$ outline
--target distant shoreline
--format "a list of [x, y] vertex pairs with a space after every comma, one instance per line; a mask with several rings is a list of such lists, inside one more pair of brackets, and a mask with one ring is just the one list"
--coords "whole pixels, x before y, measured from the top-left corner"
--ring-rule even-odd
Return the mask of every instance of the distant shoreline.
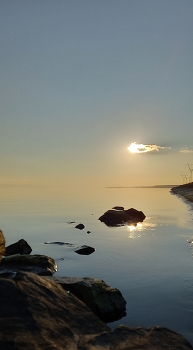
[[177, 185], [156, 185], [152, 186], [107, 186], [104, 188], [172, 188], [178, 186], [176, 187], [180, 187]]
[[184, 198], [188, 201], [191, 202], [193, 202], [193, 182], [190, 183], [178, 186], [176, 186], [172, 188], [171, 187], [171, 192]]

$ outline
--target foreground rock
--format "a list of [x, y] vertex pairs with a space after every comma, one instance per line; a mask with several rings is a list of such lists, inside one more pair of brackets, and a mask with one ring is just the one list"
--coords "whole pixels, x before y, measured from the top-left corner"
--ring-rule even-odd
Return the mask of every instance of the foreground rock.
[[171, 188], [171, 192], [173, 193], [181, 196], [187, 200], [191, 202], [193, 202], [193, 182], [186, 184], [179, 186], [178, 186]]
[[[112, 209], [107, 211], [100, 217], [99, 218], [100, 221], [105, 223], [107, 226], [111, 226], [111, 227], [123, 225], [128, 224], [137, 224], [137, 222], [142, 222], [146, 217], [142, 211], [139, 211], [133, 208], [131, 208], [126, 210], [120, 209], [122, 210]], [[113, 207], [116, 208], [121, 208], [119, 207]]]
[[3, 258], [1, 263], [0, 274], [5, 273], [14, 273], [20, 271], [27, 271], [32, 272], [36, 274], [46, 276], [50, 276], [54, 274], [57, 270], [57, 266], [54, 260], [54, 259], [51, 258], [47, 256], [41, 255], [13, 255], [11, 256], [5, 257]]
[[0, 349], [19, 350], [35, 350], [39, 349], [44, 350], [92, 350], [96, 349], [117, 350], [141, 349], [152, 350], [174, 350], [178, 349], [185, 350], [192, 349], [191, 345], [180, 335], [164, 328], [157, 327], [150, 329], [134, 328], [123, 326], [117, 328], [113, 331], [108, 327], [93, 314], [91, 310], [87, 307], [71, 293], [66, 292], [59, 284], [31, 273], [17, 272], [12, 280], [2, 275], [0, 277], [0, 298], [1, 302], [0, 313]]
[[94, 336], [95, 337], [87, 336], [84, 337], [84, 343], [81, 349], [88, 350], [138, 350], [185, 350], [192, 349], [192, 346], [180, 335], [170, 330], [163, 327], [156, 327], [152, 328], [144, 329], [140, 327], [135, 328], [126, 326], [119, 326], [113, 331]]
[[20, 239], [19, 241], [10, 245], [5, 248], [5, 252], [4, 255], [7, 256], [13, 255], [15, 254], [19, 254], [21, 255], [26, 254], [30, 254], [32, 252], [32, 248], [29, 245], [24, 239]]
[[80, 301], [74, 296], [63, 290], [61, 286], [51, 281], [31, 273], [18, 272], [13, 279], [3, 278], [3, 274], [0, 278], [0, 298], [1, 302], [0, 315], [0, 349], [35, 349], [58, 349], [78, 349], [79, 338], [85, 335], [99, 334], [103, 332], [109, 331], [109, 328], [101, 321]]
[[126, 310], [126, 302], [121, 293], [118, 289], [112, 288], [106, 284], [103, 280], [92, 278], [81, 278], [59, 277], [56, 276], [48, 278], [59, 284], [67, 291], [69, 291], [86, 304], [93, 312], [97, 316], [104, 322], [113, 322], [125, 316]]

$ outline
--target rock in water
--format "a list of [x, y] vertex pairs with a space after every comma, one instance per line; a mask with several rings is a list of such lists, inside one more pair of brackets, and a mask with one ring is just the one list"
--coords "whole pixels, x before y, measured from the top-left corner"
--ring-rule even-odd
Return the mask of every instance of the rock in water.
[[79, 224], [74, 227], [81, 230], [85, 228], [84, 224], [80, 223], [81, 224]]
[[139, 211], [133, 208], [129, 208], [131, 209], [123, 210], [114, 210], [112, 209], [107, 211], [100, 217], [99, 218], [100, 221], [105, 223], [107, 226], [111, 226], [111, 227], [123, 225], [128, 224], [135, 224], [138, 222], [142, 222], [145, 218], [146, 217], [142, 211]]
[[84, 245], [75, 250], [76, 253], [82, 255], [88, 255], [92, 254], [95, 250], [95, 248], [88, 246]]
[[3, 255], [7, 256], [17, 254], [23, 255], [24, 254], [30, 254], [32, 252], [32, 248], [29, 245], [24, 239], [20, 239], [19, 241], [10, 245], [5, 248], [5, 254]]
[[54, 276], [56, 277], [47, 277], [50, 279], [60, 284], [65, 290], [69, 291], [86, 304], [94, 313], [97, 316], [104, 322], [113, 322], [125, 316], [126, 312], [126, 302], [121, 293], [118, 289], [109, 286], [102, 280], [94, 278], [88, 278], [60, 277]]
[[1, 268], [0, 269], [0, 274], [5, 273], [12, 273], [20, 271], [27, 271], [32, 272], [36, 274], [45, 276], [48, 275], [53, 275], [57, 270], [57, 266], [55, 262], [52, 258], [42, 255], [11, 255], [13, 256], [4, 257], [2, 260]]
[[124, 207], [120, 206], [116, 206], [111, 209], [120, 210], [124, 210]]

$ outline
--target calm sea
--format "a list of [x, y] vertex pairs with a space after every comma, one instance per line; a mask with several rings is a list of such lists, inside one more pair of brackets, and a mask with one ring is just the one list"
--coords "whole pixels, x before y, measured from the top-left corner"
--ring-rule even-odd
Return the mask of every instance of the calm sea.
[[[116, 322], [109, 324], [112, 328], [120, 324], [135, 326], [149, 327], [158, 325], [167, 327], [180, 333], [193, 344], [193, 249], [190, 243], [193, 239], [193, 216], [192, 207], [171, 193], [169, 189], [159, 188], [83, 188], [64, 189], [52, 188], [4, 188], [0, 187], [0, 227], [3, 231], [8, 245], [24, 237], [31, 246], [34, 254], [44, 254], [54, 258], [58, 266], [57, 276], [97, 277], [104, 280], [107, 284], [120, 290], [127, 302], [127, 316]], [[127, 226], [115, 228], [110, 228], [101, 223], [98, 219], [104, 212], [116, 205], [123, 206], [127, 209], [131, 207], [143, 211], [146, 216], [144, 222], [135, 228]], [[75, 246], [88, 245], [93, 247], [97, 250], [89, 256], [78, 255], [74, 252]], [[75, 224], [82, 223], [86, 226], [82, 231], [75, 229]], [[44, 243], [44, 242], [57, 242], [71, 243], [71, 246]]]

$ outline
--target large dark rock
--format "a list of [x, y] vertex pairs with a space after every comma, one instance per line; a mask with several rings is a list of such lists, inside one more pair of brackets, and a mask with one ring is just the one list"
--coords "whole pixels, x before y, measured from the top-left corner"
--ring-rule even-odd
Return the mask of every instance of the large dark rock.
[[60, 284], [64, 289], [72, 293], [86, 304], [102, 321], [106, 322], [112, 322], [121, 318], [125, 316], [126, 308], [126, 302], [121, 293], [118, 289], [109, 286], [102, 280], [94, 278], [81, 278], [61, 277], [53, 276], [55, 277], [48, 277], [55, 282]]
[[142, 349], [147, 350], [188, 350], [192, 349], [191, 345], [180, 335], [167, 329], [158, 327], [147, 329], [122, 326], [112, 330], [96, 317], [88, 307], [71, 293], [64, 290], [59, 284], [31, 273], [17, 272], [12, 279], [2, 275], [0, 277], [0, 349], [5, 350], [35, 350], [39, 349], [44, 350], [125, 350], [133, 349], [138, 350]]
[[54, 260], [54, 259], [44, 255], [12, 255], [14, 256], [3, 257], [1, 264], [0, 273], [0, 274], [5, 273], [9, 273], [21, 271], [25, 271], [32, 272], [39, 275], [50, 276], [57, 271], [57, 266]]
[[149, 328], [145, 329], [140, 327], [135, 328], [126, 326], [119, 326], [114, 330], [107, 332], [94, 336], [84, 336], [83, 341], [80, 345], [80, 349], [89, 350], [142, 350], [185, 350], [192, 349], [191, 343], [189, 343], [179, 334], [163, 327], [159, 327]]
[[24, 239], [20, 239], [19, 241], [10, 245], [5, 248], [5, 251], [4, 255], [7, 256], [17, 254], [23, 255], [24, 254], [30, 254], [32, 252], [32, 248], [29, 245]]
[[133, 208], [129, 208], [131, 209], [123, 210], [116, 210], [112, 209], [107, 211], [100, 217], [99, 218], [100, 221], [105, 223], [107, 226], [111, 226], [111, 227], [115, 226], [119, 226], [127, 224], [135, 224], [138, 222], [142, 222], [146, 217], [142, 211], [139, 211]]
[[77, 299], [74, 295], [63, 290], [61, 286], [51, 281], [31, 273], [18, 272], [13, 279], [0, 277], [0, 349], [36, 350], [38, 349], [45, 350], [64, 349], [73, 350], [78, 349], [78, 345], [80, 336], [99, 334], [103, 332], [109, 331], [109, 328], [98, 319], [84, 303]]

